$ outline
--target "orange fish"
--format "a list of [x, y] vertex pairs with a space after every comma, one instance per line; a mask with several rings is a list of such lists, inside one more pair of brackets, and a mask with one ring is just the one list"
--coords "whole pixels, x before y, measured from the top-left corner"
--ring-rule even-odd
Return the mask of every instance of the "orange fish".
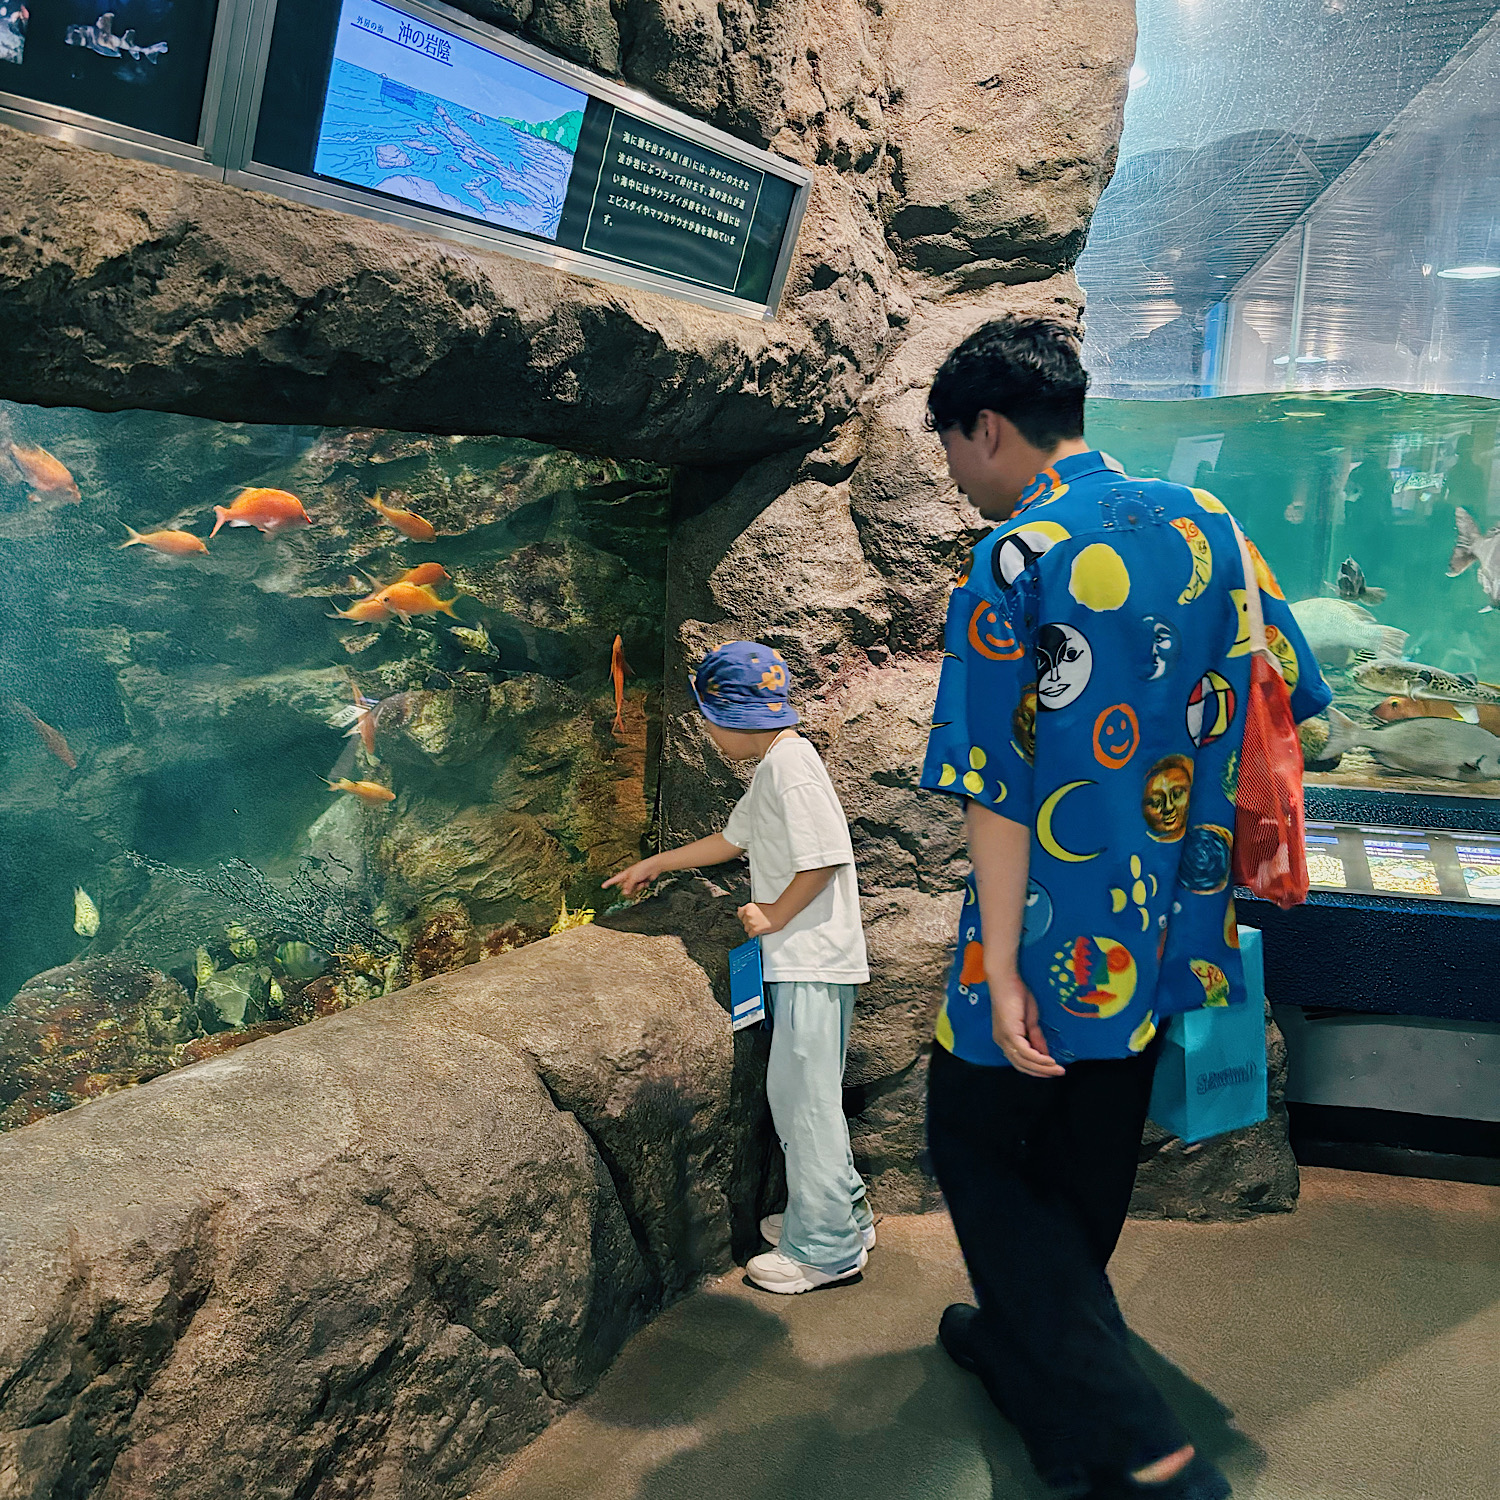
[[406, 621], [413, 615], [442, 612], [454, 618], [458, 618], [452, 607], [455, 600], [441, 600], [430, 586], [399, 582], [387, 587], [372, 597]]
[[[1375, 705], [1370, 712], [1378, 719], [1387, 722], [1419, 717], [1430, 717], [1462, 722], [1465, 716], [1458, 704], [1441, 700], [1427, 699], [1415, 699], [1403, 696], [1392, 696]], [[1474, 704], [1473, 708], [1475, 717], [1468, 722], [1475, 722], [1490, 733], [1500, 734], [1500, 706], [1488, 704]]]
[[210, 534], [210, 539], [226, 524], [232, 527], [255, 527], [266, 534], [311, 525], [311, 520], [297, 497], [285, 491], [271, 488], [251, 488], [244, 491], [227, 507], [214, 506], [217, 521]]
[[138, 532], [124, 522], [130, 538], [119, 550], [137, 545], [144, 545], [161, 553], [177, 555], [195, 553], [207, 553], [208, 549], [202, 539], [187, 531], [166, 529], [143, 534]]
[[367, 503], [392, 527], [413, 541], [430, 542], [435, 539], [435, 529], [428, 521], [411, 511], [388, 505], [382, 502], [377, 490], [375, 497], [367, 499]]
[[345, 619], [360, 623], [380, 623], [392, 619], [392, 612], [382, 601], [377, 594], [353, 602], [347, 610], [333, 612], [329, 617]]
[[623, 718], [624, 690], [624, 676], [631, 671], [623, 653], [622, 637], [618, 633], [613, 642], [610, 672], [614, 687], [615, 701], [615, 716], [612, 729], [615, 734], [622, 736], [626, 733]]
[[434, 562], [427, 562], [410, 569], [401, 575], [394, 583], [407, 583], [418, 586], [435, 584], [450, 580], [450, 575], [442, 564]]
[[55, 498], [70, 503], [81, 503], [80, 491], [71, 473], [54, 455], [42, 448], [21, 446], [12, 442], [7, 445], [11, 457], [32, 490], [30, 501], [41, 503]]
[[11, 705], [28, 720], [50, 753], [65, 764], [70, 770], [77, 768], [77, 760], [62, 733], [40, 719], [29, 707], [17, 701]]
[[376, 805], [394, 801], [396, 794], [389, 788], [379, 783], [370, 781], [356, 781], [342, 778], [326, 783], [334, 790], [354, 795], [367, 805]]

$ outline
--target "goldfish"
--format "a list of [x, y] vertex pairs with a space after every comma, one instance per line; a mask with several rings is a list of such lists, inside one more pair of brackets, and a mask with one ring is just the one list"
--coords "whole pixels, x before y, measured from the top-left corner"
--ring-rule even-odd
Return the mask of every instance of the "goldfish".
[[42, 448], [21, 446], [12, 442], [7, 445], [11, 458], [27, 483], [31, 486], [30, 501], [41, 503], [51, 499], [59, 499], [68, 503], [81, 503], [81, 495], [77, 484], [70, 472], [54, 455]]
[[435, 539], [435, 529], [429, 522], [414, 512], [385, 504], [381, 500], [378, 489], [375, 496], [367, 499], [367, 503], [392, 527], [413, 541], [430, 542]]
[[225, 523], [232, 527], [256, 527], [266, 534], [313, 524], [299, 500], [286, 491], [270, 488], [251, 488], [243, 491], [228, 508], [215, 506], [216, 523], [210, 534], [210, 540]]
[[399, 582], [387, 587], [372, 597], [406, 621], [413, 615], [442, 612], [457, 618], [452, 606], [455, 600], [441, 600], [430, 586]]
[[120, 550], [137, 545], [144, 545], [160, 553], [177, 555], [193, 553], [207, 553], [208, 549], [204, 541], [195, 535], [186, 531], [165, 529], [143, 534], [138, 532], [126, 523], [122, 523], [129, 534], [130, 539], [121, 545]]
[[617, 633], [613, 643], [610, 669], [614, 687], [615, 701], [615, 716], [612, 728], [615, 734], [623, 736], [625, 732], [623, 717], [624, 693], [624, 676], [631, 671], [623, 653], [622, 637]]
[[97, 905], [82, 887], [75, 887], [74, 897], [75, 905], [74, 930], [78, 935], [91, 938], [99, 932], [101, 919]]
[[379, 623], [392, 618], [392, 612], [377, 594], [353, 602], [347, 610], [333, 612], [329, 617], [345, 619], [360, 623]]
[[77, 769], [77, 760], [63, 734], [37, 717], [30, 708], [20, 702], [14, 702], [12, 706], [28, 720], [49, 751], [70, 769]]
[[379, 783], [371, 781], [354, 781], [346, 778], [326, 782], [334, 790], [354, 795], [366, 804], [373, 805], [395, 801], [396, 794], [389, 788]]

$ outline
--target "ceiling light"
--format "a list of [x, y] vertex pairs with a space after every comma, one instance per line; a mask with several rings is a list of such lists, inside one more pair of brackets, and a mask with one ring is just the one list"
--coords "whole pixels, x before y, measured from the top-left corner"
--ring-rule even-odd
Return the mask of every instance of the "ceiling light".
[[1131, 89], [1136, 89], [1147, 83], [1150, 75], [1144, 67], [1137, 63], [1132, 65], [1128, 77], [1128, 84]]
[[1484, 264], [1480, 263], [1449, 267], [1438, 271], [1437, 275], [1442, 278], [1467, 281], [1489, 279], [1500, 277], [1500, 265]]

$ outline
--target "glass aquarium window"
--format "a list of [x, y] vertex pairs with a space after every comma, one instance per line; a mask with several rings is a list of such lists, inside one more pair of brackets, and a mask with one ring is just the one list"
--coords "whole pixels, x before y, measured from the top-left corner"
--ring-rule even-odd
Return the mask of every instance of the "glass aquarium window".
[[654, 804], [667, 528], [665, 471], [515, 441], [366, 430], [249, 426], [145, 412], [101, 413], [0, 404], [0, 546], [9, 602], [0, 619], [0, 749], [8, 770], [0, 797], [0, 1129], [541, 936], [600, 908], [600, 879], [639, 854]]
[[[1208, 488], [1232, 509], [1270, 562], [1335, 692], [1332, 711], [1303, 729], [1310, 781], [1384, 793], [1500, 797], [1500, 495], [1495, 495], [1500, 352], [1500, 19], [1491, 0], [1142, 0], [1118, 169], [1098, 208], [1077, 273], [1088, 295], [1085, 358], [1092, 378], [1089, 436], [1134, 473]], [[1338, 888], [1350, 853], [1316, 850], [1324, 883]]]
[[1135, 474], [1203, 487], [1225, 502], [1268, 560], [1334, 692], [1334, 712], [1303, 729], [1310, 783], [1429, 794], [1500, 795], [1500, 579], [1500, 507], [1494, 451], [1500, 430], [1500, 403], [1480, 398], [1384, 392], [1348, 392], [1167, 401], [1102, 399], [1089, 402], [1088, 437]]
[[[1484, 364], [1494, 297], [1482, 331], [1469, 320], [1481, 302], [1461, 283], [1433, 284], [1439, 272], [1487, 262], [1500, 116], [1494, 109], [1495, 6], [1484, 0], [1138, 0], [1139, 38], [1116, 174], [1100, 202], [1077, 273], [1088, 295], [1086, 358], [1097, 395], [1175, 397], [1356, 384], [1391, 385], [1406, 389], [1484, 391], [1480, 382], [1444, 380], [1405, 361], [1397, 346], [1429, 348], [1434, 326], [1450, 360]], [[1297, 302], [1304, 214], [1311, 226], [1309, 273]], [[1293, 313], [1301, 311], [1300, 338], [1291, 352]]]

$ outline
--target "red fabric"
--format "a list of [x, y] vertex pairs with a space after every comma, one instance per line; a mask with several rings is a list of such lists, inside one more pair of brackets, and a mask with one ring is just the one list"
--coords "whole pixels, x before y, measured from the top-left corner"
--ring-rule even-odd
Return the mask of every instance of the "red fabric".
[[1238, 782], [1233, 866], [1235, 883], [1285, 909], [1306, 901], [1309, 887], [1304, 834], [1303, 757], [1286, 685], [1273, 665], [1258, 652], [1251, 657], [1251, 676]]

